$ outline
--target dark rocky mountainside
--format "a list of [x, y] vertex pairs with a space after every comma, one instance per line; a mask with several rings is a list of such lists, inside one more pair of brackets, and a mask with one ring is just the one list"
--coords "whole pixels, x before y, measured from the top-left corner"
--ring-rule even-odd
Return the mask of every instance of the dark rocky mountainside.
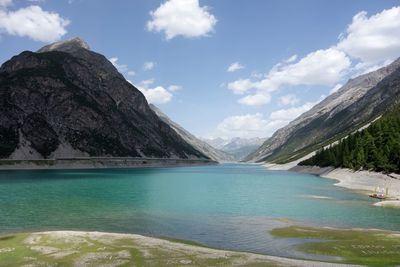
[[152, 111], [142, 93], [127, 81], [104, 56], [89, 50], [89, 46], [79, 38], [50, 45], [43, 48], [36, 52], [25, 51], [4, 63], [0, 69], [0, 158], [25, 159], [86, 156], [119, 156], [142, 157], [183, 158], [208, 158], [185, 141]]
[[400, 99], [400, 59], [398, 59], [391, 64], [378, 70], [360, 76], [351, 80], [336, 92], [329, 96], [311, 109], [297, 118], [287, 126], [275, 132], [273, 136], [266, 141], [258, 150], [246, 158], [247, 161], [265, 161], [279, 163], [284, 163], [296, 160], [326, 145], [336, 141], [354, 131], [366, 125], [381, 115], [389, 108], [397, 104]]

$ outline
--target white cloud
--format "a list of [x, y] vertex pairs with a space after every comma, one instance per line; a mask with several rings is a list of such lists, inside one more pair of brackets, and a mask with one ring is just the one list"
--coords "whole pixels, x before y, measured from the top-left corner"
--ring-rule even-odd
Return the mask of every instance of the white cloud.
[[5, 7], [12, 4], [13, 0], [0, 0], [0, 7]]
[[316, 104], [310, 102], [297, 107], [293, 107], [286, 109], [282, 109], [272, 112], [268, 117], [260, 113], [226, 117], [221, 123], [220, 122], [211, 136], [215, 138], [218, 137], [229, 139], [235, 137], [251, 138], [254, 137], [269, 137], [277, 130], [285, 126], [298, 116], [312, 108]]
[[240, 95], [253, 88], [253, 84], [251, 80], [247, 79], [240, 79], [238, 80], [237, 80], [228, 84], [228, 89], [232, 90], [234, 94]]
[[[67, 33], [66, 27], [70, 24], [70, 21], [61, 17], [58, 13], [44, 11], [38, 6], [27, 6], [29, 7], [22, 8], [15, 11], [10, 11], [0, 10], [0, 32], [4, 32], [8, 34], [23, 37], [28, 37], [36, 41], [51, 42], [58, 40]], [[7, 1], [2, 0], [5, 4]]]
[[251, 77], [253, 78], [260, 79], [266, 76], [262, 73], [254, 71], [254, 72], [251, 73]]
[[155, 80], [153, 79], [149, 79], [147, 80], [141, 81], [139, 85], [137, 87], [145, 96], [148, 102], [154, 104], [164, 104], [170, 102], [173, 98], [173, 94], [177, 91], [182, 89], [182, 87], [178, 85], [171, 85], [166, 88], [162, 86], [157, 86], [153, 87], [152, 85], [154, 84]]
[[249, 95], [242, 98], [238, 100], [238, 103], [245, 105], [252, 106], [258, 106], [266, 104], [270, 102], [271, 100], [271, 96], [269, 93], [263, 92], [265, 93], [258, 93], [253, 95]]
[[228, 67], [227, 72], [234, 72], [244, 68], [245, 67], [238, 62], [235, 62], [233, 63]]
[[147, 88], [148, 87], [153, 84], [154, 84], [155, 80], [153, 77], [152, 79], [144, 80], [140, 82], [140, 85]]
[[169, 91], [174, 93], [174, 92], [178, 91], [182, 89], [182, 86], [176, 85], [170, 85], [168, 88]]
[[330, 48], [325, 50], [318, 50], [307, 55], [295, 63], [289, 64], [285, 63], [279, 63], [273, 67], [264, 79], [256, 80], [252, 81], [248, 79], [241, 79], [228, 84], [228, 88], [236, 94], [243, 94], [251, 90], [255, 91], [254, 95], [249, 95], [239, 100], [240, 103], [247, 105], [261, 105], [269, 102], [271, 92], [278, 90], [282, 85], [305, 85], [314, 86], [318, 85], [323, 86], [331, 86], [339, 81], [343, 76], [351, 64], [350, 60], [345, 53], [334, 48]]
[[279, 104], [284, 106], [289, 105], [294, 105], [298, 103], [299, 103], [300, 99], [297, 98], [295, 94], [290, 94], [283, 96], [279, 98]]
[[266, 79], [262, 80], [255, 84], [255, 87], [264, 90], [273, 91], [284, 85], [323, 85], [327, 86], [332, 85], [341, 79], [343, 73], [351, 64], [350, 59], [341, 51], [331, 48], [324, 50], [318, 50], [307, 55], [301, 59], [296, 63], [285, 65], [272, 70], [268, 75]]
[[213, 135], [216, 137], [226, 138], [241, 137], [251, 138], [252, 137], [258, 137], [263, 136], [266, 126], [268, 122], [260, 112], [255, 114], [249, 114], [237, 116], [233, 116], [225, 118], [217, 127], [215, 132]]
[[156, 63], [154, 62], [148, 61], [150, 62], [146, 62], [143, 64], [143, 68], [145, 71], [152, 70], [156, 65]]
[[148, 79], [150, 80], [145, 80], [141, 82], [140, 83], [137, 87], [144, 95], [149, 103], [156, 104], [163, 104], [167, 103], [171, 101], [173, 97], [173, 94], [167, 90], [162, 86], [158, 86], [151, 88], [150, 86], [154, 83], [154, 79]]
[[117, 68], [119, 72], [126, 72], [128, 69], [128, 65], [124, 64], [118, 64], [118, 62], [116, 62], [120, 59], [117, 57], [113, 57], [108, 60]]
[[148, 89], [139, 87], [138, 89], [144, 94], [146, 98], [149, 103], [158, 104], [164, 104], [170, 102], [172, 99], [173, 95], [169, 92], [163, 87], [161, 86], [156, 86], [158, 87]]
[[160, 32], [164, 32], [166, 40], [168, 40], [180, 35], [189, 38], [206, 36], [213, 31], [217, 20], [213, 15], [209, 13], [209, 8], [205, 6], [201, 7], [198, 0], [168, 0], [162, 4], [154, 11], [150, 11], [151, 20], [147, 22], [147, 28], [149, 31]]
[[385, 10], [369, 17], [365, 11], [360, 12], [354, 16], [352, 22], [348, 27], [346, 31], [346, 34], [342, 35], [337, 47], [345, 52], [352, 57], [360, 59], [365, 62], [379, 62], [387, 60], [392, 60], [399, 57], [400, 45], [400, 7], [393, 7], [393, 8]]
[[285, 109], [281, 109], [273, 112], [270, 114], [269, 119], [271, 121], [277, 121], [284, 122], [285, 125], [302, 114], [303, 113], [311, 109], [316, 103], [309, 102], [297, 107], [293, 107]]
[[295, 54], [293, 55], [289, 58], [285, 60], [285, 63], [291, 63], [295, 61], [296, 61], [296, 60], [298, 56]]
[[135, 71], [129, 71], [126, 73], [130, 76], [135, 76], [136, 75]]

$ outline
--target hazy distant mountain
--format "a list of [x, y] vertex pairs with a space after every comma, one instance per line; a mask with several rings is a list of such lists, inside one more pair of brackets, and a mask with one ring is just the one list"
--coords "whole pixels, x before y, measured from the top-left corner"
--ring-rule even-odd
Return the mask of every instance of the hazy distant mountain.
[[204, 139], [207, 143], [214, 147], [219, 149], [233, 156], [236, 161], [240, 161], [253, 152], [261, 146], [265, 140], [265, 138], [243, 138], [235, 137], [237, 138], [227, 139], [218, 138], [212, 139]]
[[181, 136], [184, 140], [190, 144], [195, 148], [212, 159], [219, 162], [231, 162], [235, 160], [233, 156], [229, 154], [215, 148], [203, 141], [199, 139], [186, 130], [181, 126], [173, 121], [158, 108], [154, 105], [150, 104], [151, 109], [158, 115], [160, 119], [161, 119], [169, 125], [175, 130], [177, 134]]
[[394, 104], [399, 98], [400, 94], [398, 81], [399, 77], [400, 58], [390, 65], [348, 81], [343, 87], [300, 116], [285, 127], [278, 130], [256, 151], [246, 158], [247, 161], [254, 161], [285, 162], [297, 159], [319, 148], [323, 145], [328, 144], [338, 139], [363, 126], [379, 116], [390, 106]]
[[203, 138], [202, 140], [203, 140], [215, 148], [220, 149], [221, 149], [227, 144], [230, 142], [230, 139], [217, 138], [211, 139], [207, 139]]
[[23, 52], [3, 64], [0, 69], [0, 158], [28, 159], [81, 156], [120, 156], [182, 158], [208, 158], [204, 154], [195, 149], [184, 140], [152, 111], [142, 93], [127, 81], [103, 55], [90, 51], [89, 47], [82, 39], [77, 38], [53, 44], [40, 49], [37, 53], [28, 51]]

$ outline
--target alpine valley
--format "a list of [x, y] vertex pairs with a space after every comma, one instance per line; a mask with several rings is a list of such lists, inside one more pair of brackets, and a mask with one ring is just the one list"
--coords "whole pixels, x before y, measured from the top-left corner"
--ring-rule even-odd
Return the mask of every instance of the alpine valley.
[[181, 266], [273, 266], [319, 267], [370, 266], [394, 267], [400, 264], [400, 6], [395, 0], [377, 1], [313, 1], [309, 0], [231, 1], [225, 0], [89, 1], [0, 0], [0, 192], [0, 267]]

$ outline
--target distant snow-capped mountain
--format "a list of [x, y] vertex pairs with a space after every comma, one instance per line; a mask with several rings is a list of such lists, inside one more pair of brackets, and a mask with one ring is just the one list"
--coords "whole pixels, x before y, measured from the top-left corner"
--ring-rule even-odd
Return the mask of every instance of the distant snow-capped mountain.
[[229, 154], [233, 156], [235, 160], [240, 161], [248, 155], [253, 152], [262, 145], [266, 138], [246, 138], [234, 137], [236, 138], [228, 139], [219, 138], [211, 139], [202, 139], [212, 146]]

